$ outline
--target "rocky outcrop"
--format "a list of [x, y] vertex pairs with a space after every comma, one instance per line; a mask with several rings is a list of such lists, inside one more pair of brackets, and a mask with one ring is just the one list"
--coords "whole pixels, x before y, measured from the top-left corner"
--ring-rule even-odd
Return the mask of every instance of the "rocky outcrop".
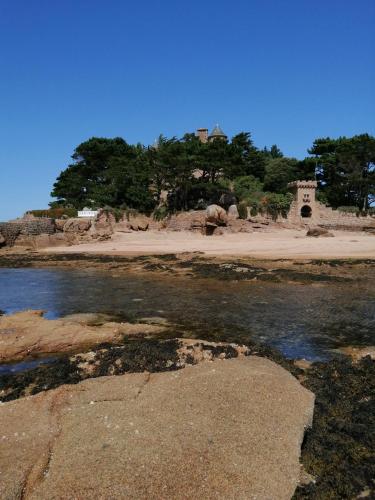
[[76, 352], [104, 342], [115, 342], [121, 340], [124, 335], [134, 336], [158, 333], [165, 330], [165, 326], [142, 324], [120, 323], [114, 321], [109, 318], [100, 318], [93, 324], [92, 318], [86, 319], [70, 317], [53, 320], [43, 319], [43, 311], [26, 311], [8, 315], [0, 316], [0, 364], [13, 360], [19, 360], [38, 355], [60, 352]]
[[91, 236], [98, 237], [104, 239], [108, 239], [112, 235], [114, 231], [113, 229], [116, 222], [115, 216], [111, 212], [105, 211], [101, 211], [98, 215], [93, 223], [93, 231], [91, 232]]
[[82, 234], [89, 230], [91, 226], [91, 219], [87, 218], [72, 218], [67, 220], [65, 220], [63, 226], [63, 230], [65, 233], [69, 233]]
[[51, 498], [134, 498], [141, 499], [180, 498], [189, 499], [274, 498], [279, 500], [290, 499], [298, 482], [300, 470], [299, 455], [305, 428], [311, 424], [314, 396], [286, 371], [267, 359], [251, 356], [246, 358], [208, 362], [173, 372], [127, 374], [115, 377], [100, 377], [2, 404], [0, 415], [1, 442], [0, 465], [0, 498], [46, 499]]

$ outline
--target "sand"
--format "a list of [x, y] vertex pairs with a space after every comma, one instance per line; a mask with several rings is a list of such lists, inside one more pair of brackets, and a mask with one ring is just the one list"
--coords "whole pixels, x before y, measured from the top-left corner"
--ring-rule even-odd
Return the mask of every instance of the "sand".
[[189, 252], [202, 252], [207, 255], [238, 255], [265, 259], [284, 258], [302, 259], [311, 258], [375, 258], [375, 235], [362, 232], [333, 231], [334, 237], [329, 238], [323, 237], [315, 238], [306, 236], [306, 230], [273, 229], [265, 232], [227, 234], [216, 236], [205, 236], [198, 233], [186, 232], [150, 231], [145, 232], [115, 233], [110, 241], [83, 244], [67, 247], [48, 248], [44, 250], [48, 252], [87, 253], [98, 253], [120, 255], [144, 255]]

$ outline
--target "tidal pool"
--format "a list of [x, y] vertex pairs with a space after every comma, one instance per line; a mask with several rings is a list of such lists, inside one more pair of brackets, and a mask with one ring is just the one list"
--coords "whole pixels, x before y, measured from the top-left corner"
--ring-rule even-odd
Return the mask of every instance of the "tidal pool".
[[375, 345], [375, 290], [370, 284], [357, 282], [350, 283], [302, 284], [255, 282], [231, 282], [212, 279], [181, 278], [170, 275], [160, 277], [130, 274], [115, 277], [101, 271], [64, 270], [52, 269], [4, 269], [0, 270], [0, 310], [9, 313], [27, 309], [44, 309], [46, 317], [51, 319], [79, 312], [103, 312], [117, 314], [134, 321], [149, 317], [161, 317], [176, 325], [176, 332], [202, 339], [221, 339], [244, 342], [246, 338], [267, 344], [280, 350], [286, 357], [313, 360], [325, 360], [335, 355], [334, 349], [348, 345]]

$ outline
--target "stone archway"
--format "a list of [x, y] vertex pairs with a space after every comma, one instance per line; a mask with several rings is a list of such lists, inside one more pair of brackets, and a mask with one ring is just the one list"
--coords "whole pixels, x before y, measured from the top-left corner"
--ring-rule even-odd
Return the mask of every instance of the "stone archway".
[[303, 206], [302, 206], [300, 214], [301, 214], [301, 217], [306, 218], [310, 218], [312, 214], [312, 210], [310, 206], [309, 205], [305, 205]]

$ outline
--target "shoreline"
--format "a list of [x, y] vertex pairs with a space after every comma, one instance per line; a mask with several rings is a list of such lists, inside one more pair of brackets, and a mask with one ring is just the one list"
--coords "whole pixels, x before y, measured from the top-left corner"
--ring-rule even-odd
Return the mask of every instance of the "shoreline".
[[41, 249], [40, 253], [99, 253], [105, 255], [119, 255], [130, 256], [174, 254], [200, 252], [211, 257], [223, 256], [228, 257], [242, 257], [258, 259], [294, 259], [298, 260], [311, 259], [348, 259], [375, 258], [375, 236], [364, 232], [332, 231], [333, 237], [306, 237], [306, 229], [279, 229], [273, 228], [247, 233], [237, 233], [214, 236], [206, 236], [189, 231], [139, 231], [128, 233], [115, 233], [111, 239], [105, 242], [83, 243], [79, 245]]

